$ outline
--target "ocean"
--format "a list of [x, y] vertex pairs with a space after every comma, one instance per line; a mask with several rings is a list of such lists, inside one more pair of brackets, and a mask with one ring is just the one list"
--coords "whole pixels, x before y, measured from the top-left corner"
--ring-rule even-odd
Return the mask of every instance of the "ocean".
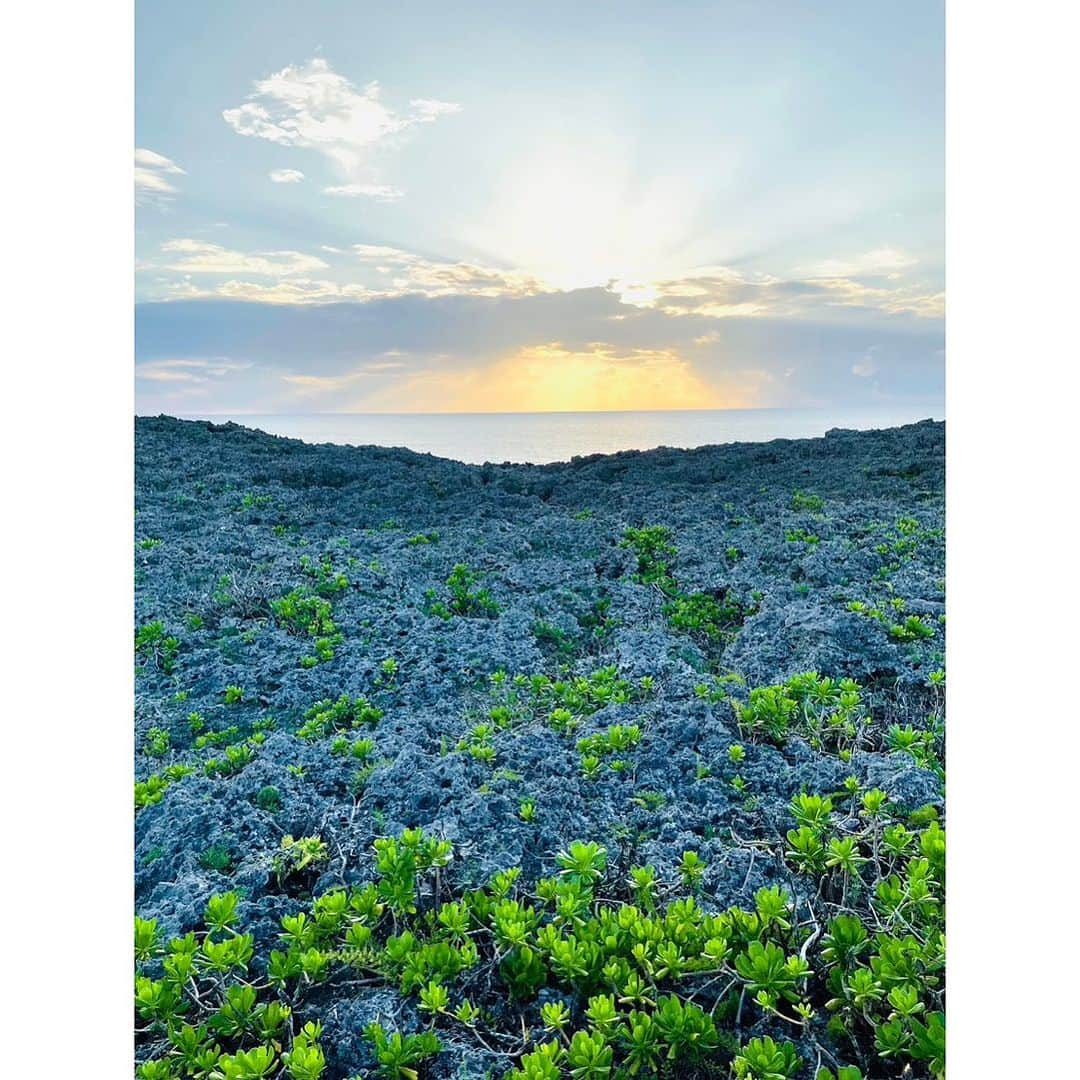
[[231, 420], [269, 433], [301, 439], [306, 442], [399, 447], [474, 464], [486, 462], [549, 463], [587, 455], [633, 449], [644, 450], [662, 446], [685, 448], [733, 442], [754, 442], [822, 436], [832, 427], [865, 430], [892, 427], [928, 418], [944, 419], [944, 406], [923, 404], [853, 408], [595, 412], [387, 414], [364, 413], [186, 415], [187, 419]]

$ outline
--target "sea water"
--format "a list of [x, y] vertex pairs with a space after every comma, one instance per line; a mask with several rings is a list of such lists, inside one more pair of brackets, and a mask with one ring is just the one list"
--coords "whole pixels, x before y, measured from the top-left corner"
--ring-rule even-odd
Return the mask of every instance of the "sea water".
[[187, 416], [192, 419], [232, 420], [245, 426], [311, 443], [400, 447], [468, 463], [499, 462], [549, 463], [592, 454], [666, 447], [688, 448], [733, 442], [761, 442], [779, 438], [795, 439], [821, 436], [834, 427], [864, 430], [892, 427], [928, 418], [944, 419], [943, 405], [925, 404], [825, 409], [672, 410], [666, 411], [394, 414], [352, 413]]

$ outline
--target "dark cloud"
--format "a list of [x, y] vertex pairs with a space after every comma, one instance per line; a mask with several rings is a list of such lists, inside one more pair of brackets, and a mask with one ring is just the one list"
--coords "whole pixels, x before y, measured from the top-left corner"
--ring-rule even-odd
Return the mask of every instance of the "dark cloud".
[[[892, 398], [940, 398], [943, 391], [942, 321], [849, 306], [828, 310], [828, 321], [756, 316], [719, 318], [631, 306], [605, 288], [517, 297], [405, 296], [356, 303], [292, 305], [201, 299], [139, 304], [135, 312], [137, 371], [145, 374], [138, 384], [138, 407], [147, 412], [182, 401], [190, 389], [204, 408], [288, 408], [296, 390], [282, 376], [342, 377], [373, 364], [366, 386], [383, 387], [414, 372], [435, 367], [448, 371], [475, 369], [522, 348], [556, 341], [571, 352], [599, 342], [617, 349], [675, 349], [705, 378], [728, 382], [750, 372], [769, 403], [782, 406], [855, 403]], [[195, 382], [171, 380], [160, 374], [162, 360], [213, 358], [229, 364]], [[392, 353], [394, 368], [373, 366]]]

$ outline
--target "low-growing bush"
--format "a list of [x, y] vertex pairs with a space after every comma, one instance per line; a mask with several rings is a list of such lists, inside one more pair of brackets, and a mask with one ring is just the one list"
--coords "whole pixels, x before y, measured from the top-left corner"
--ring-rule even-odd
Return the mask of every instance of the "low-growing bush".
[[433, 590], [428, 590], [426, 595], [429, 613], [448, 620], [455, 616], [471, 618], [490, 618], [499, 615], [498, 605], [485, 587], [477, 588], [481, 575], [460, 562], [454, 566], [445, 583], [449, 599], [443, 600], [438, 598]]

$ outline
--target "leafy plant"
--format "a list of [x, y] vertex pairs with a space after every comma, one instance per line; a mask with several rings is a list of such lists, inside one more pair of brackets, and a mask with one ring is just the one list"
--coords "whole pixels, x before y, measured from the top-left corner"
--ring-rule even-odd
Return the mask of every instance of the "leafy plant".
[[480, 578], [479, 573], [469, 568], [466, 564], [458, 563], [453, 568], [445, 583], [449, 596], [447, 601], [436, 599], [434, 592], [430, 589], [427, 596], [429, 613], [448, 620], [454, 616], [478, 618], [489, 618], [499, 615], [499, 607], [486, 588], [477, 588]]
[[325, 861], [329, 853], [326, 843], [317, 836], [308, 836], [295, 838], [291, 835], [287, 835], [281, 839], [279, 850], [273, 859], [273, 871], [279, 882], [298, 874], [309, 868]]
[[673, 585], [671, 573], [671, 563], [677, 555], [677, 550], [673, 543], [673, 534], [671, 529], [665, 526], [655, 525], [625, 528], [619, 547], [630, 548], [637, 557], [637, 580], [644, 584]]
[[270, 813], [275, 813], [279, 812], [282, 806], [282, 802], [280, 792], [277, 787], [270, 785], [265, 785], [258, 792], [256, 798], [256, 804], [260, 809]]
[[816, 494], [795, 490], [792, 494], [790, 505], [792, 510], [813, 513], [821, 513], [824, 508], [824, 500]]
[[136, 630], [134, 647], [136, 655], [152, 662], [165, 674], [170, 674], [174, 669], [179, 652], [180, 642], [178, 638], [167, 633], [163, 621], [154, 620], [144, 624]]
[[743, 1048], [733, 1061], [734, 1075], [741, 1080], [794, 1080], [801, 1066], [801, 1061], [793, 1044], [789, 1042], [777, 1043], [769, 1036], [751, 1039]]
[[419, 1074], [416, 1066], [428, 1058], [437, 1054], [442, 1049], [435, 1033], [428, 1031], [416, 1034], [403, 1034], [397, 1030], [388, 1034], [378, 1022], [372, 1022], [364, 1031], [365, 1038], [372, 1044], [379, 1067], [379, 1075], [396, 1080], [417, 1080]]

